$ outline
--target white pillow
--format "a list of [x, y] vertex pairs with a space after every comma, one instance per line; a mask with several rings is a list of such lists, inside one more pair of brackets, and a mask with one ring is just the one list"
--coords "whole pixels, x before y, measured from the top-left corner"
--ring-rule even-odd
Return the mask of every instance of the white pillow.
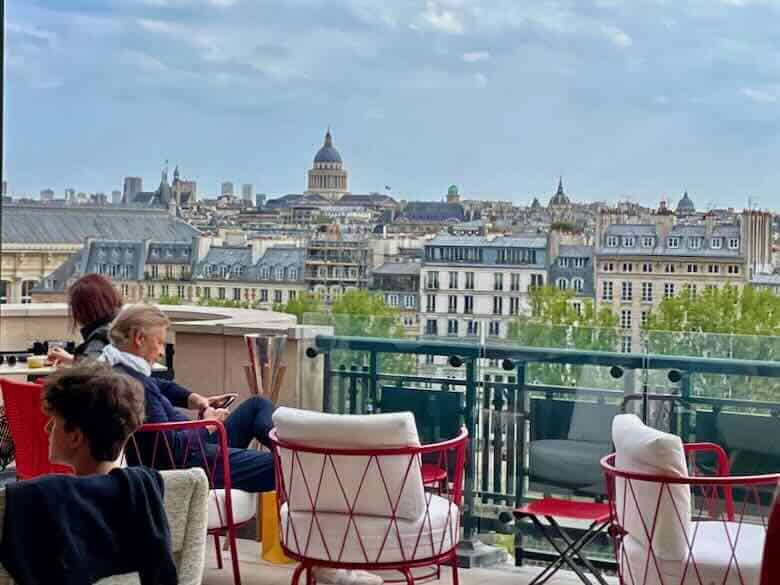
[[[666, 484], [616, 478], [615, 483], [616, 512], [621, 526], [644, 547], [648, 547], [651, 535], [654, 553], [659, 558], [667, 560], [682, 560], [687, 558], [688, 547], [686, 539], [690, 533], [691, 519], [691, 501], [690, 486], [682, 484]], [[679, 437], [645, 426], [635, 414], [622, 414], [613, 418], [612, 435], [616, 450], [615, 467], [621, 470], [672, 477], [685, 477], [688, 472], [682, 442]]]
[[[295, 458], [288, 449], [280, 449], [280, 457], [290, 510], [296, 511], [313, 511], [347, 513], [351, 506], [355, 514], [388, 517], [392, 515], [392, 507], [396, 506], [395, 515], [400, 518], [415, 520], [425, 513], [425, 500], [420, 469], [420, 457], [411, 455], [373, 456], [326, 456], [309, 453], [300, 453]], [[281, 407], [273, 413], [273, 421], [279, 439], [311, 447], [369, 449], [394, 448], [420, 445], [414, 417], [411, 412], [370, 415], [339, 415]]]

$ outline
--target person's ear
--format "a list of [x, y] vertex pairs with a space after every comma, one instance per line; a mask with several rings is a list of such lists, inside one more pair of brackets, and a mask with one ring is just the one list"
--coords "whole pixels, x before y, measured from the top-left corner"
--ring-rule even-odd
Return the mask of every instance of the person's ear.
[[133, 346], [138, 347], [143, 345], [146, 338], [145, 333], [141, 330], [135, 330], [132, 332], [131, 341]]
[[74, 453], [85, 447], [88, 447], [86, 436], [84, 434], [79, 428], [74, 428], [73, 430], [66, 433], [67, 436], [68, 446]]

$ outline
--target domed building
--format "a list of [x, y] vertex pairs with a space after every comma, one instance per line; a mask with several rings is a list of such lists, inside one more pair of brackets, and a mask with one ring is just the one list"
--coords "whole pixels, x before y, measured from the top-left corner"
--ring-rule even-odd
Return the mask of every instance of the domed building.
[[683, 196], [679, 201], [676, 210], [677, 216], [683, 215], [687, 215], [695, 213], [696, 209], [694, 203], [689, 196], [686, 189]]
[[567, 207], [571, 205], [569, 197], [565, 194], [562, 183], [562, 176], [559, 179], [558, 187], [556, 192], [550, 200], [548, 207], [550, 208], [563, 207]]
[[330, 129], [328, 129], [323, 145], [315, 155], [313, 167], [308, 172], [308, 186], [306, 194], [317, 194], [331, 201], [339, 200], [348, 190], [348, 173], [343, 167], [342, 159], [339, 152], [333, 145]]

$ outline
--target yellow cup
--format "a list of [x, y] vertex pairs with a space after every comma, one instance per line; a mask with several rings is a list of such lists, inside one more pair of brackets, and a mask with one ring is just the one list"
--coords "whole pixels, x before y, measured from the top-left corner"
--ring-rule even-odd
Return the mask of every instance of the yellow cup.
[[33, 356], [29, 356], [27, 360], [27, 366], [32, 369], [41, 368], [45, 366], [46, 356], [35, 355]]

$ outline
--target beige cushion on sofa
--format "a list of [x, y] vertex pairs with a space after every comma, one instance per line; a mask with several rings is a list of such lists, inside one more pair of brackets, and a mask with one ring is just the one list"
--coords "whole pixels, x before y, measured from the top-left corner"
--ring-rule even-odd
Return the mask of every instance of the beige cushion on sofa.
[[[691, 498], [689, 486], [639, 481], [626, 481], [616, 477], [615, 486], [616, 510], [620, 524], [636, 542], [645, 547], [649, 547], [651, 539], [656, 557], [669, 560], [678, 560], [686, 558], [688, 550], [687, 541], [691, 523]], [[682, 442], [679, 437], [645, 426], [637, 416], [632, 414], [623, 414], [613, 418], [612, 433], [616, 453], [615, 466], [621, 470], [673, 477], [687, 476], [687, 467]]]
[[[425, 505], [419, 458], [407, 455], [373, 457], [365, 456], [323, 456], [318, 454], [300, 453], [300, 457], [292, 457], [290, 450], [282, 449], [280, 455], [283, 476], [288, 492], [289, 507], [294, 512], [307, 512], [315, 508], [319, 512], [347, 513], [351, 506], [355, 514], [385, 517], [391, 516], [396, 505], [396, 517], [415, 520], [424, 513]], [[302, 445], [317, 447], [368, 449], [395, 448], [421, 445], [413, 416], [410, 412], [373, 415], [336, 415], [281, 407], [274, 412], [273, 420], [279, 439]], [[324, 489], [318, 490], [321, 478]]]

